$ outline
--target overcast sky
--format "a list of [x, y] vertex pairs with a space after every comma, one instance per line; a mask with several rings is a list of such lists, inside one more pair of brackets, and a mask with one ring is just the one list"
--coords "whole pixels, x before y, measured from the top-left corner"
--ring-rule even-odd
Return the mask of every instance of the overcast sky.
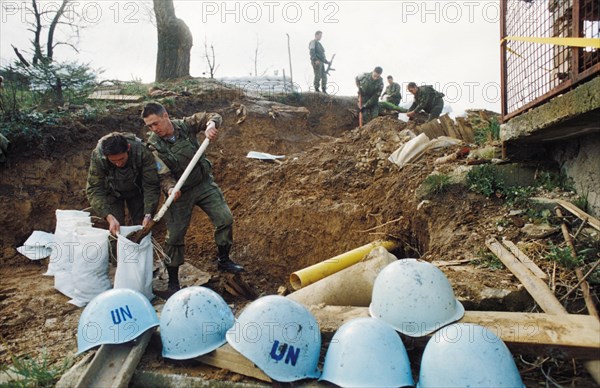
[[[259, 44], [258, 71], [270, 75], [283, 69], [289, 78], [290, 70], [286, 33], [290, 36], [293, 78], [304, 92], [311, 87], [313, 74], [308, 55], [308, 44], [317, 29], [323, 31], [322, 43], [328, 58], [335, 53], [334, 70], [329, 79], [329, 90], [340, 95], [355, 95], [354, 78], [357, 74], [370, 71], [376, 66], [384, 67], [384, 77], [391, 74], [405, 89], [406, 83], [431, 84], [444, 93], [456, 112], [472, 108], [500, 109], [499, 15], [499, 1], [268, 1], [218, 1], [174, 0], [176, 13], [191, 29], [194, 40], [191, 64], [191, 76], [200, 77], [208, 70], [204, 56], [204, 39], [214, 45], [218, 67], [215, 77], [242, 76], [254, 74], [254, 51]], [[157, 44], [156, 30], [149, 17], [151, 2], [106, 0], [98, 1], [79, 0], [73, 6], [88, 22], [79, 39], [79, 54], [63, 45], [57, 51], [54, 59], [88, 61], [93, 68], [104, 68], [103, 79], [154, 81]], [[26, 52], [32, 35], [25, 23], [33, 17], [19, 8], [25, 1], [0, 0], [0, 64], [4, 66], [16, 59], [11, 43]], [[60, 2], [56, 0], [41, 2], [45, 10], [55, 8]]]

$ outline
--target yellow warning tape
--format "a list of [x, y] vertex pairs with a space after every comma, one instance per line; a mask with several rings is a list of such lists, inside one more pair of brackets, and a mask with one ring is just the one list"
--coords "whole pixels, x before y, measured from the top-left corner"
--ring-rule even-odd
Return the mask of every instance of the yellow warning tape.
[[502, 39], [501, 44], [506, 40], [518, 41], [547, 44], [567, 46], [574, 47], [579, 47], [588, 48], [586, 47], [596, 48], [600, 49], [600, 38], [588, 38], [566, 37], [549, 37], [545, 38], [537, 37], [516, 37], [510, 36]]

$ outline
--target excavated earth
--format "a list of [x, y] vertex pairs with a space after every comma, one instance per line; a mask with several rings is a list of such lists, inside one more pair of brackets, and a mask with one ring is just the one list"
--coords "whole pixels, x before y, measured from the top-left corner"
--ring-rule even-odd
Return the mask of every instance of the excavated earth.
[[[508, 213], [502, 201], [483, 197], [457, 186], [422, 203], [414, 193], [434, 168], [434, 160], [449, 150], [428, 151], [420, 160], [400, 169], [386, 159], [401, 143], [399, 132], [408, 125], [391, 116], [378, 118], [361, 129], [356, 128], [355, 99], [309, 94], [289, 97], [280, 101], [290, 106], [305, 106], [310, 113], [288, 109], [278, 114], [268, 114], [274, 102], [245, 96], [238, 91], [224, 88], [217, 93], [207, 91], [173, 98], [169, 109], [171, 116], [178, 117], [200, 111], [216, 111], [224, 117], [225, 129], [208, 150], [216, 180], [222, 189], [235, 217], [233, 258], [247, 268], [244, 278], [260, 295], [275, 294], [282, 285], [291, 290], [288, 279], [291, 272], [378, 239], [396, 239], [400, 247], [393, 253], [398, 257], [417, 257], [430, 261], [465, 261], [464, 265], [443, 267], [458, 297], [468, 309], [518, 311], [530, 311], [534, 304], [515, 278], [505, 269], [493, 270], [469, 264], [485, 248], [484, 241], [490, 236], [500, 237], [497, 224]], [[15, 251], [34, 230], [55, 231], [55, 209], [83, 209], [89, 207], [84, 192], [90, 153], [101, 136], [111, 131], [131, 131], [144, 138], [145, 130], [139, 115], [141, 104], [131, 104], [113, 108], [95, 117], [65, 120], [58, 125], [43, 127], [36, 142], [24, 142], [14, 138], [10, 160], [0, 168], [0, 327], [2, 336], [0, 364], [11, 365], [11, 356], [41, 358], [43, 353], [51, 363], [61, 363], [67, 356], [75, 360], [77, 323], [82, 310], [67, 303], [68, 299], [53, 288], [53, 278], [43, 276], [48, 263], [30, 261]], [[200, 210], [196, 210], [186, 238], [188, 262], [213, 276], [208, 286], [218, 290], [237, 313], [248, 301], [227, 293], [215, 265], [215, 249], [210, 222]], [[196, 368], [197, 363], [164, 361], [159, 355], [160, 344], [153, 341], [141, 365], [145, 368], [197, 375], [210, 379], [241, 380], [240, 376], [206, 368]], [[559, 380], [584, 387], [591, 381], [582, 366], [565, 359], [557, 363]], [[516, 358], [527, 385], [536, 386], [546, 380], [534, 365], [541, 355], [523, 355]], [[245, 157], [250, 150], [286, 156], [281, 163], [261, 161]], [[482, 296], [484, 290], [508, 290], [512, 296], [499, 302]], [[502, 235], [518, 240], [520, 230], [508, 224]], [[239, 125], [236, 110], [241, 102], [247, 107], [247, 118]], [[159, 242], [164, 238], [164, 227], [154, 233]], [[96, 226], [107, 227], [99, 220]]]

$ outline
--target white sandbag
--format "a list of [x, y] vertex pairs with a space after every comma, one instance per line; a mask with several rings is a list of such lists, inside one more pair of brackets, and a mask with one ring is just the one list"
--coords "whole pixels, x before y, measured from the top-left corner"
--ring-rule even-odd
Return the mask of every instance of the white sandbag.
[[117, 268], [114, 283], [114, 288], [126, 288], [135, 290], [140, 292], [150, 300], [154, 298], [152, 291], [153, 251], [150, 234], [143, 238], [139, 245], [129, 240], [125, 237], [133, 232], [140, 230], [143, 227], [139, 226], [121, 226], [118, 236], [117, 247]]
[[73, 262], [73, 247], [75, 243], [73, 233], [77, 227], [91, 227], [92, 223], [88, 212], [73, 210], [56, 210], [56, 226], [54, 235], [55, 241], [46, 246], [52, 248], [47, 272], [43, 275], [54, 276], [58, 272], [65, 271], [70, 272]]
[[109, 277], [109, 230], [89, 227], [80, 228], [79, 227], [74, 233], [77, 243], [74, 248], [74, 260], [71, 272], [71, 278], [73, 286], [72, 299], [68, 302], [82, 308], [93, 298], [103, 292], [111, 288], [111, 283]]
[[391, 162], [397, 164], [401, 168], [408, 163], [416, 160], [427, 150], [430, 140], [425, 133], [422, 133], [416, 137], [408, 142], [404, 144], [391, 154], [388, 160]]
[[29, 238], [24, 242], [23, 246], [17, 248], [17, 251], [25, 256], [31, 260], [40, 260], [45, 258], [51, 255], [51, 244], [55, 243], [55, 238], [54, 234], [41, 231], [33, 231]]

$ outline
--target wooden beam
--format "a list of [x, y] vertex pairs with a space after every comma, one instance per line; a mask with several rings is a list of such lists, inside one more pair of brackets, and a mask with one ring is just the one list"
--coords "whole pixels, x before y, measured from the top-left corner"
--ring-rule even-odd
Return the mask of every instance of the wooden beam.
[[96, 92], [94, 92], [87, 97], [87, 99], [92, 100], [103, 100], [120, 101], [137, 102], [141, 101], [144, 97], [139, 95], [125, 95], [107, 94], [103, 94]]
[[595, 229], [600, 231], [600, 221], [577, 207], [569, 202], [561, 199], [556, 199], [556, 202], [561, 206], [585, 222], [586, 222]]
[[530, 258], [517, 247], [512, 241], [508, 240], [503, 240], [502, 242], [512, 253], [519, 261], [523, 264], [535, 275], [539, 278], [544, 280], [548, 279], [547, 274], [542, 271], [534, 262], [531, 258]]
[[[511, 271], [522, 283], [531, 295], [545, 312], [558, 315], [562, 317], [569, 314], [545, 283], [536, 277], [496, 240], [492, 238], [485, 242], [488, 247]], [[598, 346], [596, 346], [596, 350], [594, 355], [591, 360], [584, 362], [584, 366], [598, 385], [600, 383], [600, 360], [598, 354]]]
[[208, 365], [219, 368], [229, 370], [232, 372], [251, 377], [267, 382], [273, 382], [266, 374], [227, 343], [219, 348], [205, 355], [196, 358], [196, 360]]
[[101, 345], [94, 357], [80, 377], [74, 387], [99, 387], [108, 386], [118, 388], [127, 388], [141, 358], [145, 351], [155, 329], [149, 329], [140, 336], [136, 342], [131, 341], [123, 344], [115, 344]]
[[567, 314], [566, 310], [547, 286], [542, 280], [534, 276], [528, 268], [523, 264], [505, 248], [494, 238], [486, 240], [486, 245], [520, 281], [538, 304], [546, 313], [553, 314]]
[[[506, 312], [466, 311], [464, 317], [458, 322], [476, 324], [486, 327], [497, 335], [514, 351], [525, 352], [529, 353], [558, 348], [567, 351], [570, 355], [586, 359], [597, 357], [600, 346], [600, 324], [595, 318], [585, 315], [568, 314], [559, 316], [553, 314]], [[352, 319], [369, 316], [368, 308], [362, 307], [336, 306], [310, 306], [310, 310], [317, 319], [324, 337], [331, 335], [342, 325]], [[429, 337], [424, 337], [420, 339], [415, 339], [415, 344], [424, 346]]]
[[[582, 271], [579, 267], [574, 270], [579, 281], [579, 285], [582, 291], [585, 303], [588, 310], [589, 314], [600, 320], [600, 317], [594, 303], [594, 301], [590, 292], [589, 285], [586, 281], [582, 281], [584, 275]], [[574, 260], [576, 262], [578, 258], [577, 253], [573, 240], [570, 235], [568, 227], [564, 219], [561, 209], [557, 207], [556, 212], [557, 216], [561, 219], [561, 230], [566, 243], [570, 249], [571, 256]]]

